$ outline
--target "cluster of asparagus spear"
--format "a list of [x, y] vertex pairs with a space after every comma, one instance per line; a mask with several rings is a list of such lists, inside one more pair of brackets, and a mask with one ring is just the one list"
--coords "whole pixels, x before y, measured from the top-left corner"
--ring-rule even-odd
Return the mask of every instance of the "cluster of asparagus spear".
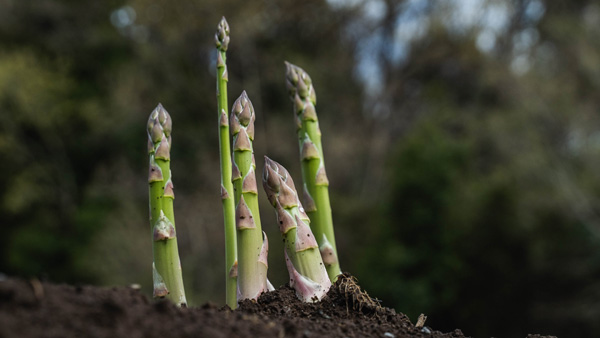
[[[265, 156], [265, 163], [262, 173], [262, 184], [269, 201], [275, 210], [277, 222], [285, 244], [284, 255], [290, 278], [290, 283], [299, 298], [306, 302], [321, 300], [341, 272], [337, 256], [331, 211], [321, 138], [316, 109], [316, 94], [309, 75], [299, 67], [286, 62], [286, 84], [293, 107], [302, 166], [302, 201], [288, 171], [278, 163]], [[215, 40], [217, 51], [217, 92], [221, 182], [221, 195], [224, 217], [226, 252], [226, 304], [235, 309], [239, 301], [246, 299], [257, 299], [261, 293], [274, 290], [267, 278], [268, 239], [262, 230], [259, 212], [255, 157], [253, 151], [255, 111], [245, 90], [234, 103], [228, 119], [227, 76], [226, 54], [230, 40], [228, 23], [223, 17], [218, 25]], [[174, 191], [169, 167], [172, 119], [160, 103], [148, 120], [148, 148], [150, 160], [149, 182], [150, 188], [150, 220], [153, 236], [153, 272], [155, 297], [165, 297], [180, 305], [186, 305], [177, 246], [173, 208]]]

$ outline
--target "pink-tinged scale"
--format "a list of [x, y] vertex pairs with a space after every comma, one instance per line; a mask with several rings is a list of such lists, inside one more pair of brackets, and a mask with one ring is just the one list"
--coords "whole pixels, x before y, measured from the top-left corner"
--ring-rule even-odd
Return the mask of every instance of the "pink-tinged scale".
[[161, 168], [157, 165], [153, 163], [153, 164], [150, 165], [149, 170], [149, 174], [148, 179], [149, 183], [161, 181], [163, 180], [163, 177]]
[[286, 251], [285, 253], [286, 264], [289, 274], [290, 280], [289, 284], [296, 292], [297, 297], [304, 302], [316, 302], [321, 300], [327, 293], [332, 283], [322, 285], [302, 275], [296, 270], [288, 256]]
[[243, 180], [242, 187], [242, 193], [247, 193], [258, 194], [257, 190], [257, 186], [255, 174], [254, 169], [251, 167], [247, 174]]
[[316, 205], [312, 197], [308, 191], [307, 187], [304, 183], [303, 188], [303, 204], [305, 211], [310, 212], [316, 211], [317, 210]]
[[263, 230], [263, 242], [259, 256], [258, 262], [265, 265], [267, 268], [268, 266], [268, 249], [269, 251], [268, 239], [266, 234]]
[[314, 248], [318, 248], [317, 242], [313, 235], [311, 230], [308, 225], [297, 216], [296, 217], [296, 221], [297, 225], [295, 245], [295, 251], [299, 252]]
[[284, 235], [291, 229], [295, 228], [297, 226], [296, 223], [292, 217], [289, 212], [282, 208], [278, 203], [276, 207], [277, 221], [279, 225], [280, 232]]
[[314, 159], [319, 159], [320, 157], [318, 150], [313, 142], [310, 141], [310, 139], [306, 138], [303, 143], [302, 145], [301, 154], [302, 160], [306, 161]]
[[250, 140], [244, 128], [241, 128], [239, 132], [235, 138], [233, 149], [235, 151], [252, 151], [251, 141]]
[[242, 195], [238, 204], [236, 208], [236, 225], [238, 230], [247, 229], [251, 229], [256, 228], [256, 226], [251, 212], [244, 199], [243, 195]]
[[168, 197], [174, 199], [175, 197], [174, 190], [174, 186], [170, 178], [169, 181], [165, 184], [164, 193], [164, 197]]
[[155, 153], [155, 159], [170, 160], [170, 150], [169, 143], [164, 134]]
[[318, 170], [316, 174], [315, 183], [315, 185], [328, 186], [329, 184], [325, 169], [322, 165]]

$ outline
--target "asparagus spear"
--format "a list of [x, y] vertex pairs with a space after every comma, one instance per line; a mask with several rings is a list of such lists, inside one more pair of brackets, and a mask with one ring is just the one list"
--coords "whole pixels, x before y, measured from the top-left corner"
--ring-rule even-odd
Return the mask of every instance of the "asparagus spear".
[[217, 27], [217, 31], [215, 35], [215, 40], [217, 51], [217, 94], [219, 129], [219, 138], [221, 173], [221, 195], [224, 215], [225, 237], [226, 285], [226, 303], [233, 309], [237, 307], [237, 250], [235, 220], [235, 209], [233, 197], [233, 186], [231, 178], [231, 165], [229, 131], [229, 124], [227, 116], [228, 107], [227, 96], [227, 89], [228, 75], [226, 63], [226, 53], [230, 39], [229, 34], [229, 25], [223, 16]]
[[285, 61], [286, 69], [286, 84], [291, 99], [293, 103], [294, 115], [296, 121], [302, 166], [303, 188], [303, 202], [311, 222], [311, 227], [316, 237], [322, 257], [330, 279], [333, 283], [341, 273], [338, 258], [333, 226], [331, 208], [329, 198], [329, 182], [326, 174], [321, 139], [321, 133], [315, 108], [316, 102], [316, 94], [309, 75], [301, 68]]
[[150, 219], [153, 237], [153, 279], [154, 289], [153, 294], [156, 299], [166, 297], [179, 306], [186, 306], [186, 301], [176, 237], [174, 214], [173, 209], [174, 191], [170, 166], [170, 155], [172, 119], [160, 103], [150, 115], [147, 125], [149, 161]]
[[275, 208], [280, 229], [284, 239], [286, 264], [290, 278], [290, 284], [296, 291], [298, 297], [305, 302], [321, 300], [332, 285], [319, 252], [317, 243], [309, 226], [310, 221], [303, 208], [298, 196], [292, 179], [287, 170], [278, 163], [265, 156], [265, 165], [263, 171], [263, 186], [270, 202]]
[[254, 127], [255, 115], [253, 106], [247, 95], [245, 90], [238, 99], [234, 102], [230, 119], [231, 129], [233, 137], [233, 159], [232, 180], [233, 180], [236, 209], [235, 215], [237, 231], [238, 261], [238, 301], [245, 299], [257, 299], [260, 294], [270, 288], [266, 277], [268, 265], [267, 263], [268, 243], [266, 235], [262, 232], [258, 203], [257, 188], [255, 174], [255, 162], [252, 144], [254, 137]]

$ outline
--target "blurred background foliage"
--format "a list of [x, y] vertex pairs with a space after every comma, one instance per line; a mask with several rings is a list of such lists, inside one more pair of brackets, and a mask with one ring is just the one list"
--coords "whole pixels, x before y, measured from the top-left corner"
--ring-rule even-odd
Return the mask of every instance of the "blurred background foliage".
[[[0, 271], [8, 275], [104, 285], [141, 284], [145, 293], [151, 290], [151, 253], [147, 204], [146, 116], [161, 101], [174, 119], [172, 165], [177, 191], [175, 208], [185, 282], [191, 304], [224, 300], [224, 253], [219, 181], [213, 33], [222, 14], [231, 25], [231, 42], [228, 54], [230, 103], [246, 89], [258, 113], [255, 150], [260, 171], [264, 153], [288, 167], [298, 181], [300, 169], [291, 108], [284, 86], [284, 59], [306, 68], [315, 83], [342, 268], [353, 273], [370, 293], [414, 320], [419, 313], [428, 314], [431, 327], [447, 331], [458, 327], [471, 336], [524, 337], [529, 331], [568, 337], [592, 337], [600, 331], [600, 93], [600, 1], [489, 0], [432, 1], [428, 0], [330, 0], [241, 2], [229, 0], [180, 1], [146, 0], [85, 2], [64, 0], [27, 1], [0, 0], [0, 154], [1, 158], [0, 193]], [[271, 244], [270, 279], [277, 286], [287, 282], [278, 230], [266, 198], [261, 198], [261, 216]]]

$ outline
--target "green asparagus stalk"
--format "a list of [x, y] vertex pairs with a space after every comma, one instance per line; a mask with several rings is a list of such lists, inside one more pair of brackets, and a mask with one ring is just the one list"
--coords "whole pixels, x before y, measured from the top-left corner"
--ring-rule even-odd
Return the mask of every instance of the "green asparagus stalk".
[[305, 302], [321, 300], [332, 285], [326, 270], [314, 236], [309, 226], [310, 221], [301, 204], [292, 179], [287, 170], [278, 163], [265, 156], [265, 165], [263, 171], [263, 186], [269, 200], [275, 209], [279, 225], [285, 244], [285, 257], [290, 279], [290, 284], [296, 291], [298, 297]]
[[300, 149], [300, 154], [302, 165], [303, 191], [303, 203], [311, 222], [311, 227], [316, 237], [322, 257], [330, 279], [333, 283], [341, 272], [337, 253], [329, 195], [329, 182], [326, 174], [323, 151], [321, 141], [321, 133], [315, 108], [316, 102], [316, 94], [309, 75], [299, 67], [286, 62], [286, 84], [293, 106]]
[[217, 31], [215, 35], [215, 40], [217, 51], [217, 98], [218, 106], [219, 138], [221, 173], [221, 194], [224, 217], [225, 237], [226, 285], [226, 302], [229, 307], [233, 309], [237, 308], [237, 250], [235, 220], [235, 207], [233, 197], [233, 186], [231, 178], [232, 169], [230, 156], [231, 152], [229, 133], [227, 90], [228, 75], [226, 61], [226, 53], [230, 39], [229, 34], [229, 26], [224, 16], [217, 26]]
[[254, 127], [255, 115], [253, 106], [247, 95], [245, 90], [238, 99], [234, 102], [230, 119], [231, 129], [233, 137], [233, 148], [232, 177], [234, 188], [236, 211], [235, 215], [237, 231], [238, 261], [238, 301], [245, 299], [257, 299], [261, 293], [267, 291], [271, 288], [266, 278], [268, 266], [267, 262], [268, 242], [266, 235], [262, 232], [258, 203], [258, 196], [255, 173], [255, 162], [252, 143], [254, 139]]
[[170, 166], [170, 156], [172, 119], [160, 103], [150, 115], [147, 125], [149, 161], [149, 179], [150, 221], [153, 238], [153, 283], [154, 287], [153, 294], [155, 298], [167, 298], [179, 306], [186, 306], [186, 301], [176, 237], [174, 214], [173, 210], [174, 190]]

